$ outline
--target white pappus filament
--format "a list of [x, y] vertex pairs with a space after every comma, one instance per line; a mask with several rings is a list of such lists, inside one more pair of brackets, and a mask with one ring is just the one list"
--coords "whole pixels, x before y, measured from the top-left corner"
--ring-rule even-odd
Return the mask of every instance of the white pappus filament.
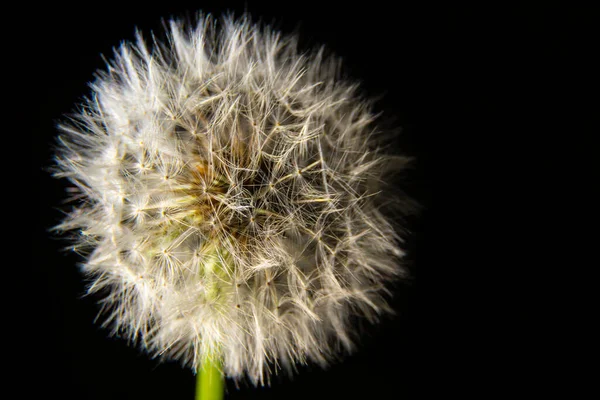
[[392, 222], [377, 206], [398, 194], [382, 184], [384, 169], [395, 159], [379, 150], [371, 103], [356, 95], [357, 86], [340, 78], [338, 61], [320, 51], [302, 55], [293, 36], [284, 37], [266, 27], [258, 27], [245, 18], [226, 17], [218, 22], [202, 14], [192, 30], [173, 20], [166, 40], [147, 44], [139, 33], [135, 43], [124, 43], [92, 84], [92, 94], [76, 115], [62, 126], [56, 158], [56, 176], [68, 178], [76, 188], [73, 208], [58, 229], [77, 232], [73, 248], [85, 256], [83, 268], [92, 280], [89, 291], [101, 293], [105, 323], [154, 355], [178, 360], [195, 370], [207, 355], [219, 356], [224, 374], [234, 378], [248, 377], [254, 384], [268, 383], [270, 373], [309, 361], [326, 364], [341, 345], [352, 347], [352, 315], [360, 314], [372, 320], [389, 309], [385, 299], [387, 282], [403, 274], [401, 240]]

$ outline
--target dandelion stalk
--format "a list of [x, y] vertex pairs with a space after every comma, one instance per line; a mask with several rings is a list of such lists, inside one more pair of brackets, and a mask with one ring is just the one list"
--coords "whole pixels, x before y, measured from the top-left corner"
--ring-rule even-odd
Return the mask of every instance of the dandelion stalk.
[[218, 358], [207, 356], [203, 361], [197, 373], [196, 388], [196, 400], [222, 400], [224, 395], [224, 378], [222, 374], [218, 360]]

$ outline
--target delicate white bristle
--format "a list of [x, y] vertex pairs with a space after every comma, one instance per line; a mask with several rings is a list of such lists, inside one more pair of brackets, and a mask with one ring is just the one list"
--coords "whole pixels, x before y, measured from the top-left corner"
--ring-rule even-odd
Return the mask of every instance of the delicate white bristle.
[[68, 178], [78, 189], [75, 207], [58, 229], [79, 231], [74, 248], [87, 256], [83, 267], [93, 280], [89, 292], [101, 292], [105, 323], [157, 356], [176, 359], [196, 370], [205, 356], [219, 354], [225, 375], [236, 378], [248, 377], [255, 385], [267, 383], [269, 374], [311, 360], [326, 365], [341, 343], [350, 349], [354, 335], [350, 317], [359, 313], [371, 319], [388, 310], [384, 297], [386, 283], [402, 274], [400, 239], [391, 222], [377, 206], [398, 194], [381, 185], [384, 168], [392, 159], [378, 148], [371, 104], [356, 94], [356, 86], [340, 78], [338, 61], [319, 52], [304, 55], [298, 50], [295, 37], [283, 37], [266, 27], [256, 26], [247, 19], [223, 18], [218, 24], [209, 16], [200, 16], [196, 27], [188, 30], [179, 22], [171, 20], [168, 40], [148, 45], [139, 33], [135, 44], [123, 43], [108, 67], [92, 85], [92, 95], [72, 120], [62, 126], [56, 176]]

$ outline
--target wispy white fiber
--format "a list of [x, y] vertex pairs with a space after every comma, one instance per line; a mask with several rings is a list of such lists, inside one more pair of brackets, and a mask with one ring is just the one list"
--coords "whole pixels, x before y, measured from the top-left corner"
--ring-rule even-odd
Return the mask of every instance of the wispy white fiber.
[[195, 370], [206, 356], [219, 357], [227, 377], [248, 378], [255, 384], [268, 384], [269, 374], [310, 361], [325, 365], [342, 346], [352, 348], [354, 315], [362, 315], [372, 320], [389, 309], [385, 300], [387, 282], [403, 274], [400, 236], [378, 206], [399, 194], [382, 184], [384, 173], [392, 158], [379, 149], [371, 104], [356, 93], [357, 86], [340, 78], [338, 61], [319, 52], [304, 54], [297, 49], [296, 37], [284, 37], [266, 27], [255, 26], [247, 17], [216, 20], [202, 14], [192, 30], [173, 20], [166, 40], [148, 42], [138, 33], [136, 43], [124, 43], [92, 84], [92, 95], [73, 118], [61, 126], [56, 176], [68, 178], [75, 188], [73, 209], [58, 228], [76, 233], [73, 249], [86, 257], [83, 268], [92, 281], [89, 291], [101, 294], [105, 324], [157, 356], [178, 360]]

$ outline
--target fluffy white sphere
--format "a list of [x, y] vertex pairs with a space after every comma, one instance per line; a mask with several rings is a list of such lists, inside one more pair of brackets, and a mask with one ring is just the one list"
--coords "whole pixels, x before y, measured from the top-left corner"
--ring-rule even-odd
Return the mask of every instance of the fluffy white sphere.
[[68, 178], [76, 186], [75, 207], [58, 228], [78, 232], [74, 248], [86, 256], [83, 268], [93, 280], [90, 291], [102, 293], [106, 323], [155, 355], [179, 360], [196, 370], [205, 357], [217, 357], [227, 377], [249, 377], [254, 384], [265, 384], [271, 371], [311, 360], [325, 364], [341, 345], [352, 346], [351, 316], [358, 313], [372, 319], [388, 308], [384, 298], [386, 282], [403, 273], [399, 235], [377, 205], [397, 194], [381, 184], [383, 169], [393, 159], [379, 150], [371, 105], [356, 94], [356, 86], [340, 79], [337, 61], [318, 52], [303, 55], [297, 50], [296, 39], [254, 25], [247, 19], [224, 18], [219, 24], [202, 15], [196, 28], [187, 31], [179, 22], [171, 21], [167, 41], [147, 45], [138, 33], [136, 44], [123, 43], [105, 72], [100, 72], [92, 86], [92, 95], [73, 119], [63, 125], [57, 157], [57, 176]]

